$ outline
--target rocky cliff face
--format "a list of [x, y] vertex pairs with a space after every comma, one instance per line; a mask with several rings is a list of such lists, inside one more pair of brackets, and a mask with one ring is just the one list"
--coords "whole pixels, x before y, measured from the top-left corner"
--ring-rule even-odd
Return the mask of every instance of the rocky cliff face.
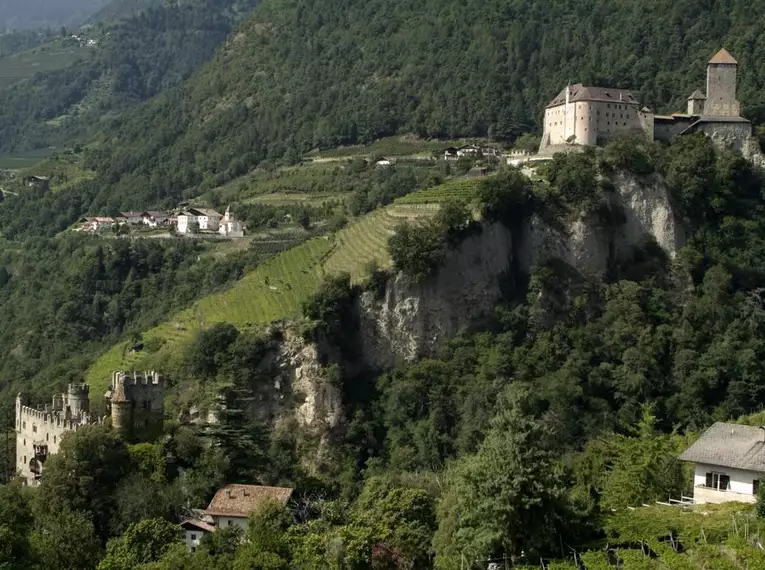
[[604, 221], [595, 214], [583, 215], [572, 221], [555, 226], [546, 223], [538, 216], [533, 216], [524, 227], [518, 253], [519, 268], [527, 272], [534, 266], [554, 258], [559, 259], [586, 276], [603, 277], [611, 262], [627, 259], [634, 247], [644, 243], [646, 239], [653, 239], [669, 257], [673, 258], [685, 240], [683, 228], [674, 216], [667, 191], [662, 178], [657, 175], [639, 178], [621, 173], [614, 176], [612, 180], [615, 190], [608, 199], [616, 220]]
[[360, 304], [362, 343], [365, 360], [374, 366], [389, 367], [401, 359], [410, 360], [430, 354], [446, 339], [455, 335], [472, 320], [489, 310], [502, 295], [502, 280], [510, 273], [513, 256], [513, 242], [510, 230], [497, 223], [484, 227], [480, 233], [469, 237], [450, 253], [445, 264], [435, 275], [420, 283], [414, 282], [403, 274], [398, 274], [389, 281], [382, 298], [377, 300], [372, 292], [363, 293]]
[[593, 215], [582, 216], [555, 226], [546, 223], [538, 216], [532, 216], [522, 227], [513, 232], [498, 223], [484, 227], [482, 234], [472, 236], [450, 253], [444, 266], [432, 277], [421, 283], [414, 283], [401, 273], [390, 279], [381, 299], [365, 292], [360, 301], [362, 342], [365, 361], [380, 367], [391, 367], [399, 359], [410, 360], [433, 354], [439, 345], [488, 311], [503, 296], [503, 288], [512, 282], [512, 271], [517, 269], [528, 274], [532, 267], [554, 259], [560, 260], [584, 276], [598, 278], [604, 275], [612, 262], [629, 258], [634, 247], [652, 238], [671, 259], [683, 244], [684, 236], [680, 223], [675, 219], [663, 181], [658, 175], [639, 179], [621, 173], [613, 178], [615, 190], [609, 199], [619, 223], [606, 222]]

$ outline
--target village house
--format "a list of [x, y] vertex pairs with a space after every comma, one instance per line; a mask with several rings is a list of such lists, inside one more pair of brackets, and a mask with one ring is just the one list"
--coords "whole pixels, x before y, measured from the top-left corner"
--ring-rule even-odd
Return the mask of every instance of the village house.
[[704, 432], [697, 441], [679, 456], [680, 460], [695, 463], [694, 475], [693, 496], [694, 503], [755, 502], [760, 480], [765, 472], [765, 426], [751, 426], [718, 422]]
[[143, 223], [145, 212], [139, 211], [137, 212], [120, 212], [120, 215], [118, 219], [119, 223], [131, 225], [138, 225]]
[[203, 208], [187, 208], [177, 215], [177, 229], [178, 233], [185, 234], [192, 233], [196, 230], [206, 232], [218, 232], [222, 216], [214, 210]]
[[32, 175], [23, 178], [22, 181], [27, 187], [39, 189], [45, 191], [49, 190], [50, 184], [50, 179], [47, 177]]
[[143, 213], [142, 220], [143, 224], [148, 226], [154, 228], [161, 226], [167, 225], [168, 221], [168, 215], [166, 212], [158, 211], [152, 211], [150, 210]]
[[443, 152], [443, 159], [450, 161], [456, 161], [458, 158], [458, 149], [455, 147], [447, 147]]
[[481, 149], [476, 145], [469, 144], [471, 145], [465, 145], [457, 149], [456, 154], [458, 158], [466, 157], [473, 158], [477, 157], [480, 153]]
[[110, 229], [115, 223], [114, 218], [108, 217], [85, 217], [80, 220], [79, 231], [84, 231], [95, 232], [106, 229]]
[[287, 488], [252, 485], [230, 484], [218, 490], [205, 511], [208, 516], [212, 518], [216, 529], [234, 525], [238, 526], [246, 531], [248, 524], [248, 516], [261, 505], [267, 501], [273, 501], [286, 505], [293, 493], [293, 489]]
[[199, 546], [204, 535], [215, 532], [215, 528], [210, 521], [203, 520], [202, 518], [188, 518], [181, 521], [180, 525], [184, 532], [184, 538], [187, 546], [190, 552], [194, 552]]

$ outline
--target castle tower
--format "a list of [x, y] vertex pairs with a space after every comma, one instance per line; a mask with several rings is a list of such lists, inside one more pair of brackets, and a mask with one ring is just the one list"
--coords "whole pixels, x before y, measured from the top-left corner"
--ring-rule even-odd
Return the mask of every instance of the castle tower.
[[707, 98], [701, 91], [697, 89], [687, 100], [687, 114], [697, 116], [702, 115], [704, 110], [704, 105]]
[[113, 429], [119, 432], [123, 438], [130, 440], [152, 440], [162, 434], [164, 415], [164, 378], [153, 370], [145, 373], [135, 372], [127, 373], [121, 372], [113, 372], [111, 388], [105, 395], [110, 407], [111, 420]]
[[127, 397], [125, 385], [125, 375], [116, 371], [113, 375], [112, 387], [110, 392], [109, 399], [111, 410], [111, 414], [112, 428], [124, 436], [128, 433], [131, 423], [130, 413], [131, 411], [131, 405]]
[[73, 418], [78, 418], [89, 412], [89, 386], [86, 384], [69, 384], [67, 388], [66, 403], [69, 407]]
[[736, 96], [737, 71], [738, 63], [725, 49], [720, 49], [709, 61], [707, 67], [707, 75], [706, 98], [703, 115], [715, 117], [740, 117], [740, 106]]

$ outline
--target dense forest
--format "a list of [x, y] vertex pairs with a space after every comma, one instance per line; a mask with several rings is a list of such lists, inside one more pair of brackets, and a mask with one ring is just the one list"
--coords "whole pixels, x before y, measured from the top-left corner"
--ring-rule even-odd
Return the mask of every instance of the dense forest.
[[740, 61], [739, 92], [746, 116], [759, 122], [765, 108], [762, 85], [765, 45], [761, 31], [765, 2], [729, 1], [654, 3], [631, 1], [619, 3], [595, 0], [574, 4], [549, 0], [537, 2], [454, 2], [442, 0], [416, 4], [386, 1], [339, 3], [335, 0], [315, 2], [263, 2], [216, 58], [180, 89], [172, 90], [119, 119], [92, 163], [103, 176], [104, 194], [141, 195], [147, 204], [170, 192], [175, 196], [188, 187], [204, 188], [236, 177], [265, 159], [356, 142], [368, 142], [387, 135], [410, 132], [426, 137], [488, 136], [510, 141], [521, 132], [538, 129], [542, 108], [569, 80], [631, 88], [643, 104], [661, 111], [684, 110], [686, 96], [703, 84], [706, 60], [723, 45]]
[[31, 79], [2, 90], [3, 104], [0, 108], [0, 152], [14, 152], [49, 146], [71, 144], [73, 140], [90, 141], [93, 132], [99, 132], [110, 116], [172, 87], [180, 85], [198, 67], [211, 58], [230, 32], [234, 23], [257, 4], [257, 0], [194, 0], [188, 2], [153, 5], [120, 21], [87, 31], [87, 38], [97, 39], [98, 45], [88, 48], [85, 55], [76, 64], [60, 70], [39, 74]]

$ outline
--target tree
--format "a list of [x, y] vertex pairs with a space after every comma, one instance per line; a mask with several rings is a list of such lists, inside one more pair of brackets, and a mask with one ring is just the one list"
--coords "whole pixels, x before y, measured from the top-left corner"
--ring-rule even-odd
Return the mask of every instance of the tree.
[[168, 551], [173, 544], [182, 544], [182, 532], [179, 526], [162, 519], [148, 519], [130, 526], [120, 538], [109, 541], [106, 556], [98, 566], [98, 570], [131, 570], [142, 564], [146, 564], [160, 560]]
[[522, 220], [529, 212], [532, 201], [530, 180], [516, 168], [504, 168], [495, 176], [481, 181], [478, 192], [478, 200], [480, 204], [482, 217], [489, 222], [502, 222], [510, 228], [514, 228], [515, 222]]
[[32, 529], [33, 519], [29, 506], [29, 499], [19, 484], [0, 485], [0, 569], [7, 570], [23, 570], [32, 566], [32, 551], [29, 541], [29, 536]]
[[35, 552], [38, 560], [43, 561], [44, 567], [51, 570], [92, 570], [101, 558], [103, 551], [101, 542], [89, 514], [69, 510], [66, 506], [55, 510], [37, 511], [36, 516], [35, 531], [32, 537]]
[[433, 224], [418, 226], [405, 223], [397, 227], [395, 234], [389, 238], [388, 247], [394, 265], [397, 270], [403, 272], [415, 280], [420, 281], [433, 274], [444, 261], [446, 253], [444, 239], [439, 227]]
[[283, 505], [274, 501], [264, 501], [249, 518], [246, 545], [239, 549], [233, 566], [234, 570], [285, 570], [290, 567], [288, 563], [290, 550], [287, 531], [294, 519]]
[[447, 487], [438, 507], [438, 530], [434, 539], [436, 569], [445, 570], [458, 568], [461, 555], [465, 553], [471, 560], [520, 556], [521, 551], [543, 553], [556, 544], [564, 493], [561, 469], [551, 449], [553, 435], [547, 427], [526, 414], [523, 408], [523, 395], [506, 403], [493, 420], [485, 439], [475, 455], [467, 456], [457, 461], [447, 474]]
[[104, 539], [109, 536], [109, 522], [116, 510], [116, 490], [119, 483], [130, 470], [130, 456], [124, 442], [106, 426], [97, 425], [83, 427], [62, 437], [59, 452], [46, 461], [45, 473], [35, 499], [37, 512], [77, 511], [90, 516], [98, 536]]
[[239, 331], [234, 325], [227, 323], [217, 323], [208, 329], [201, 331], [195, 343], [188, 348], [187, 357], [192, 373], [199, 378], [214, 378], [218, 371], [226, 362], [229, 348], [239, 335]]

